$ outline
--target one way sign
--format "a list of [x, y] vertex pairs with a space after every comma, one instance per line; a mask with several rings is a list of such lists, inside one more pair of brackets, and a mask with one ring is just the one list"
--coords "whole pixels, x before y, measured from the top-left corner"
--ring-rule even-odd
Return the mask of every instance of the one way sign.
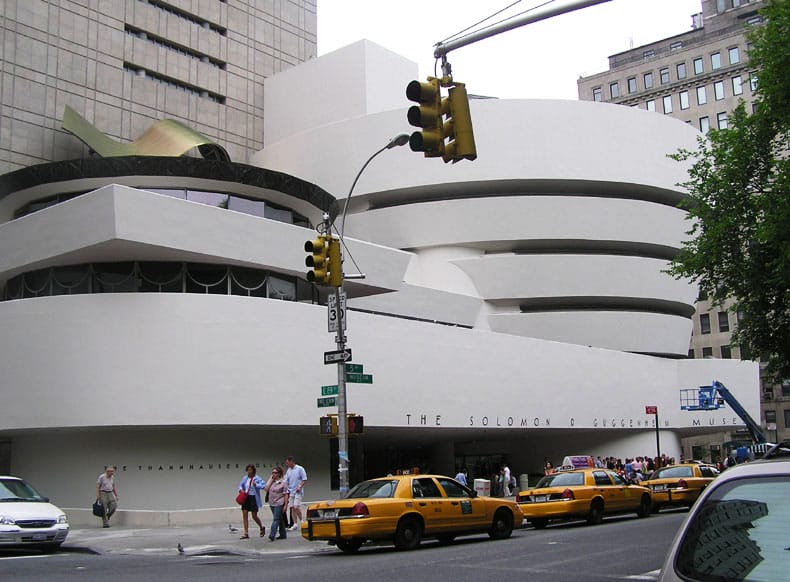
[[352, 360], [352, 352], [350, 348], [347, 348], [343, 350], [339, 350], [324, 352], [324, 364], [329, 364], [343, 362], [347, 362]]

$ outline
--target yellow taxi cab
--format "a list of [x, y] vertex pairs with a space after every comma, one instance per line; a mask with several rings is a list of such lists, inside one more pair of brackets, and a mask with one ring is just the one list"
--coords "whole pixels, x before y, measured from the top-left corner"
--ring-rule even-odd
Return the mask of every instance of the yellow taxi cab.
[[545, 476], [531, 489], [519, 492], [516, 499], [526, 519], [537, 529], [542, 529], [552, 520], [577, 518], [586, 519], [588, 524], [599, 524], [605, 515], [636, 512], [639, 517], [646, 517], [650, 514], [652, 501], [650, 490], [644, 487], [629, 484], [618, 474], [607, 469], [587, 468], [559, 472]]
[[308, 540], [323, 540], [335, 545], [345, 553], [354, 553], [365, 541], [392, 542], [399, 549], [415, 549], [423, 538], [434, 537], [447, 544], [461, 534], [486, 533], [493, 539], [509, 538], [514, 527], [521, 527], [523, 517], [517, 505], [512, 500], [479, 496], [472, 490], [449, 477], [437, 475], [398, 475], [364, 481], [353, 487], [345, 498], [311, 504], [307, 509], [306, 519], [301, 526], [302, 536]]
[[639, 484], [651, 490], [653, 502], [653, 511], [657, 513], [663, 506], [692, 506], [701, 493], [715, 478], [718, 474], [717, 470], [710, 466], [693, 463], [666, 466], [656, 470], [645, 480]]

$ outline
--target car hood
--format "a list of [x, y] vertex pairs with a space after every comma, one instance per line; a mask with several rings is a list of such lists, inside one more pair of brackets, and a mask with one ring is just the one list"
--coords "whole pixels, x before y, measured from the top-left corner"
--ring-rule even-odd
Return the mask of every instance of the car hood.
[[34, 519], [52, 519], [57, 520], [59, 516], [65, 513], [56, 506], [47, 502], [0, 502], [0, 515], [9, 517], [15, 520]]

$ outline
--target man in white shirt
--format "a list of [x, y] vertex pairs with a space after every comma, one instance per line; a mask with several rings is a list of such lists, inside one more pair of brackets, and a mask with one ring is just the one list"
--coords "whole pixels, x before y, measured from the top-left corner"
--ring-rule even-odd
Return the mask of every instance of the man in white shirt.
[[299, 529], [302, 518], [301, 505], [304, 493], [304, 486], [307, 480], [307, 476], [303, 467], [295, 463], [294, 459], [291, 455], [285, 458], [285, 463], [288, 468], [285, 475], [289, 496], [289, 507], [293, 513], [293, 525], [288, 531], [295, 531]]
[[114, 480], [115, 466], [108, 466], [103, 474], [98, 475], [96, 491], [96, 499], [100, 501], [105, 509], [102, 518], [104, 528], [110, 528], [109, 519], [115, 512], [117, 508], [117, 502], [118, 498], [117, 489]]
[[511, 472], [509, 467], [506, 463], [504, 466], [504, 477], [503, 492], [503, 496], [508, 497], [511, 495], [510, 487], [511, 481]]

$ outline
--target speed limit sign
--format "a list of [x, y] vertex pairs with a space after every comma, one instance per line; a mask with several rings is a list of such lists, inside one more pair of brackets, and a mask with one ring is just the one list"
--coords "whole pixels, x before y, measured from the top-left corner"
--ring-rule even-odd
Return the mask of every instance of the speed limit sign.
[[347, 323], [345, 318], [346, 314], [346, 295], [344, 291], [340, 291], [340, 304], [339, 309], [337, 303], [337, 296], [333, 293], [328, 296], [327, 306], [328, 310], [327, 314], [328, 328], [328, 332], [337, 332], [339, 319], [343, 319], [343, 328], [347, 330]]

